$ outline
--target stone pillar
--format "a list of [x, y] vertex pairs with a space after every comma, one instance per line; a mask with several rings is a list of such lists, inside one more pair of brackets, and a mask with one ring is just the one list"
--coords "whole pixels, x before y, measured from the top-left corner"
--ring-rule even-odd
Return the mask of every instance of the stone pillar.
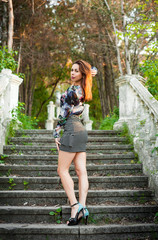
[[48, 119], [47, 118], [45, 126], [47, 130], [53, 130], [54, 129], [54, 125], [55, 113], [55, 106], [53, 102], [54, 101], [50, 101], [48, 105], [47, 104]]
[[14, 75], [10, 69], [3, 69], [1, 73], [0, 74], [0, 115], [0, 152], [1, 154], [3, 150], [3, 146], [5, 143], [5, 137], [7, 124], [11, 118], [11, 113], [12, 109], [16, 107], [18, 104], [19, 89], [19, 85], [22, 83], [23, 79], [19, 78], [18, 76]]
[[60, 107], [58, 105], [56, 108], [56, 116], [57, 120], [60, 113]]
[[92, 130], [92, 127], [93, 121], [89, 119], [89, 109], [90, 105], [89, 104], [85, 104], [84, 106], [84, 110], [82, 116], [83, 122], [86, 129], [87, 130]]
[[130, 75], [126, 75], [124, 76], [119, 77], [121, 78], [116, 79], [116, 84], [119, 88], [119, 119], [114, 125], [114, 129], [117, 130], [121, 128], [124, 122], [130, 122], [128, 123], [135, 121], [136, 117], [137, 119], [137, 114], [139, 114], [139, 105], [137, 101], [137, 95], [135, 91], [131, 88], [130, 81], [132, 79], [137, 78], [137, 82], [139, 80], [141, 84], [143, 84], [144, 86], [145, 80], [140, 76]]

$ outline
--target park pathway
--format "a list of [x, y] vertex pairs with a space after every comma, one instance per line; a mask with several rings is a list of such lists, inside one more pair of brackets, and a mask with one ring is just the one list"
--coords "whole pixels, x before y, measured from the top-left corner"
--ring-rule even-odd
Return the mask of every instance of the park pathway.
[[[4, 146], [4, 155], [1, 156], [0, 175], [0, 240], [62, 240], [97, 240], [105, 239], [108, 240], [131, 240], [129, 239], [139, 240], [158, 239], [158, 217], [156, 217], [156, 212], [158, 215], [158, 205], [154, 200], [154, 191], [148, 187], [148, 178], [142, 174], [142, 165], [133, 152], [133, 147], [127, 141], [126, 137], [122, 137], [119, 132], [113, 131], [101, 131], [97, 130], [88, 132], [87, 161], [87, 166], [90, 188], [88, 193], [87, 204], [90, 213], [89, 222], [87, 226], [82, 223], [78, 226], [70, 227], [66, 226], [66, 221], [70, 216], [70, 208], [59, 178], [57, 174], [57, 153], [52, 135], [52, 131], [44, 130], [26, 130], [16, 132], [16, 137], [9, 139], [9, 145]], [[75, 183], [75, 189], [77, 189], [77, 178], [74, 171], [74, 166], [72, 165], [70, 171]]]

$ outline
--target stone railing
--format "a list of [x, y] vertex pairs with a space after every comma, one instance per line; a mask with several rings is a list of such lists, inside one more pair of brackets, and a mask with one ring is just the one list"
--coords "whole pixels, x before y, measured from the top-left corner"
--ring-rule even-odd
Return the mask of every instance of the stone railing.
[[119, 87], [119, 120], [115, 123], [114, 128], [116, 130], [121, 129], [124, 123], [126, 123], [128, 127], [130, 133], [133, 137], [134, 145], [134, 149], [143, 165], [143, 173], [149, 177], [149, 186], [155, 190], [155, 199], [158, 200], [158, 102], [149, 92], [143, 85], [146, 81], [141, 76], [135, 75], [126, 75], [116, 80], [116, 83]]
[[[47, 104], [48, 118], [46, 121], [46, 122], [45, 126], [47, 130], [53, 130], [55, 127], [58, 120], [58, 118], [60, 111], [60, 107], [55, 105], [53, 102], [54, 101], [50, 101], [48, 105]], [[86, 129], [87, 130], [92, 130], [92, 125], [93, 121], [89, 119], [89, 104], [85, 104], [84, 111], [82, 114], [82, 118], [81, 118]]]
[[22, 82], [24, 80], [20, 78], [12, 73], [12, 71], [8, 69], [3, 69], [1, 73], [0, 74], [0, 153], [3, 153], [3, 146], [5, 143], [5, 137], [7, 125], [9, 121], [11, 118], [11, 110], [18, 105], [18, 100], [19, 86]]

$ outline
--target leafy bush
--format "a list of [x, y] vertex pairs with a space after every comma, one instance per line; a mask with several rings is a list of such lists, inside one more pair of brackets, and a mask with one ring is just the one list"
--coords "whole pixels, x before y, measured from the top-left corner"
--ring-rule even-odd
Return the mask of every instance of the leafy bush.
[[17, 68], [17, 64], [18, 65], [16, 60], [14, 58], [18, 53], [17, 51], [13, 51], [9, 52], [8, 51], [7, 47], [0, 47], [0, 73], [4, 68], [11, 69], [13, 73], [14, 72], [15, 72]]
[[37, 121], [36, 117], [32, 117], [28, 116], [23, 113], [25, 109], [24, 107], [25, 103], [19, 102], [17, 107], [14, 108], [11, 112], [12, 117], [7, 128], [6, 141], [7, 143], [8, 137], [12, 137], [15, 136], [15, 130], [18, 129], [33, 129], [37, 128], [38, 123], [38, 119]]
[[16, 70], [18, 65], [18, 63], [15, 59], [15, 58], [18, 53], [18, 51], [11, 51], [9, 52], [7, 47], [3, 47], [3, 49], [0, 45], [0, 71], [1, 73], [2, 69], [11, 69], [13, 73], [17, 75], [22, 78], [23, 78], [26, 76], [22, 73], [20, 73], [16, 74]]
[[118, 121], [119, 117], [119, 109], [116, 107], [115, 106], [113, 112], [109, 115], [106, 116], [102, 122], [99, 128], [101, 130], [113, 130], [113, 126], [116, 121]]
[[140, 72], [144, 78], [147, 78], [147, 80], [146, 84], [150, 93], [158, 100], [158, 70], [157, 72], [158, 66], [158, 59], [152, 61], [151, 60], [147, 60], [141, 65], [140, 66]]
[[89, 117], [91, 118], [89, 119], [93, 121], [92, 128], [94, 130], [95, 130], [99, 129], [102, 119], [97, 119], [93, 117]]

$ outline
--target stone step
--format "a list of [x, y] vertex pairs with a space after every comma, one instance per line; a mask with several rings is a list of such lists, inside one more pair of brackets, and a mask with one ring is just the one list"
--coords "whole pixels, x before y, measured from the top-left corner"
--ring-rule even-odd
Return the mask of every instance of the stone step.
[[[32, 145], [43, 146], [43, 144], [46, 146], [54, 147], [55, 146], [55, 142], [53, 137], [17, 137], [13, 137], [8, 140], [8, 142], [12, 147], [13, 148], [17, 146], [15, 145], [23, 145], [30, 146]], [[87, 147], [88, 145], [88, 147], [92, 145], [94, 145], [93, 146], [98, 144], [101, 145], [108, 145], [112, 146], [117, 145], [123, 145], [127, 144], [128, 141], [127, 141], [126, 137], [88, 137]], [[130, 149], [132, 149], [131, 145], [128, 145], [124, 147], [126, 148], [130, 147]], [[6, 146], [3, 147], [6, 148]], [[121, 146], [120, 147], [121, 149]]]
[[[69, 206], [52, 206], [48, 207], [34, 206], [1, 206], [0, 209], [1, 214], [0, 217], [0, 222], [3, 223], [56, 223], [57, 219], [60, 219], [64, 224], [69, 219], [71, 210]], [[155, 215], [158, 211], [158, 206], [154, 205], [143, 206], [143, 205], [136, 206], [124, 205], [102, 206], [93, 206], [89, 205], [88, 209], [90, 213], [89, 219], [89, 223], [101, 223], [102, 221], [106, 221], [106, 223], [115, 223], [122, 220], [141, 222], [140, 221], [144, 222], [147, 221], [153, 223]], [[49, 215], [50, 211], [58, 214], [56, 215]]]
[[[31, 164], [36, 165], [34, 164], [46, 165], [57, 164], [58, 155], [8, 155], [3, 159], [4, 163], [15, 164], [20, 164], [27, 165]], [[123, 164], [136, 163], [135, 156], [133, 153], [129, 152], [130, 153], [122, 154], [105, 154], [101, 153], [95, 154], [87, 154], [87, 164], [93, 163], [94, 164], [112, 164], [116, 163], [119, 164]]]
[[[9, 205], [13, 206], [26, 205], [30, 206], [35, 204], [36, 205], [45, 206], [43, 205], [51, 206], [49, 205], [66, 204], [67, 202], [67, 198], [66, 194], [64, 190], [54, 190], [56, 191], [50, 190], [16, 190], [12, 191], [0, 191], [0, 204], [3, 205]], [[124, 190], [120, 189], [118, 190], [111, 189], [107, 190], [88, 190], [87, 204], [107, 204], [108, 202], [115, 203], [123, 203], [127, 202], [143, 204], [152, 200], [153, 200], [154, 195], [153, 191], [148, 189], [144, 190], [134, 190], [128, 189]], [[78, 199], [78, 191], [75, 191], [77, 197]]]
[[[58, 177], [0, 177], [0, 190], [26, 190], [24, 189], [33, 190], [45, 190], [49, 189], [53, 190], [58, 189], [63, 189], [60, 178]], [[148, 177], [144, 176], [122, 176], [102, 177], [104, 176], [98, 177], [90, 176], [88, 177], [89, 183], [89, 188], [94, 190], [109, 189], [128, 189], [147, 188], [148, 186]], [[73, 177], [73, 178], [75, 185], [75, 189], [78, 189], [78, 177]], [[12, 188], [12, 184], [17, 184], [15, 185]]]
[[12, 224], [0, 224], [0, 235], [3, 240], [26, 240], [30, 239], [37, 240], [47, 240], [51, 239], [60, 240], [90, 240], [88, 239], [94, 240], [98, 239], [100, 240], [104, 239], [109, 240], [120, 240], [118, 239], [125, 240], [139, 240], [158, 239], [158, 224], [150, 223], [128, 223], [123, 225], [117, 224], [105, 224], [101, 226], [89, 225], [84, 226], [80, 225], [69, 227], [65, 224], [22, 224], [16, 223]]
[[[57, 150], [55, 145], [49, 146], [38, 146], [32, 145], [34, 146], [26, 145], [7, 145], [9, 146], [4, 146], [3, 150], [4, 154], [20, 154], [18, 155], [24, 154], [37, 155], [35, 154], [42, 155], [42, 154], [51, 155], [58, 154]], [[124, 145], [118, 145], [114, 146], [110, 145], [89, 145], [91, 146], [87, 146], [87, 153], [94, 152], [96, 153], [96, 151], [99, 153], [118, 153], [116, 154], [122, 153], [126, 153], [130, 151], [131, 149], [131, 147]]]
[[[57, 165], [7, 165], [0, 165], [0, 176], [27, 176], [34, 177], [45, 176], [50, 177], [57, 176]], [[93, 165], [87, 164], [88, 177], [89, 176], [97, 176], [122, 175], [142, 175], [142, 164], [112, 164], [106, 165], [108, 164], [102, 165]], [[74, 170], [74, 165], [70, 166], [70, 172], [71, 176], [76, 176], [76, 172]]]
[[[28, 130], [17, 130], [16, 132], [16, 136], [19, 137], [27, 137], [29, 136], [34, 137], [38, 136], [45, 137], [52, 137], [53, 133], [53, 130], [37, 129], [32, 130], [26, 129]], [[121, 131], [109, 130], [90, 130], [92, 131], [87, 131], [89, 136], [113, 136], [117, 135], [116, 136], [120, 135]]]

